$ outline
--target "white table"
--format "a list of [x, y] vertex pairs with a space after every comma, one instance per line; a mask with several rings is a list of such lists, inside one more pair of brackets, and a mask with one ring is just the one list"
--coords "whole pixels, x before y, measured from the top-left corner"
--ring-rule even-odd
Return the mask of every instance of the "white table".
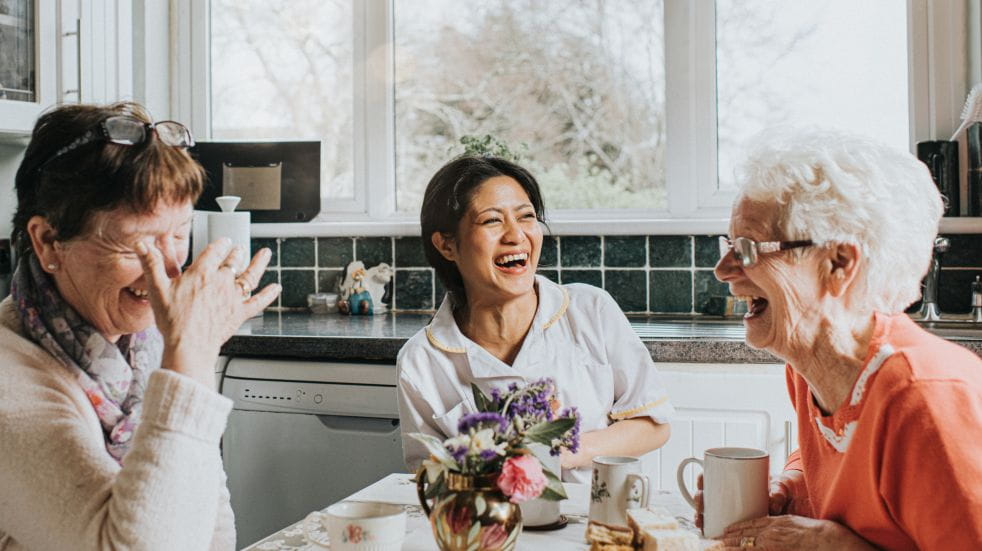
[[[429, 523], [419, 505], [413, 474], [391, 474], [379, 481], [348, 497], [343, 501], [383, 502], [403, 505], [407, 511], [407, 535], [402, 547], [403, 551], [434, 551], [438, 549], [433, 537]], [[560, 530], [540, 532], [526, 530], [519, 536], [517, 550], [558, 551], [585, 550], [589, 548], [584, 539], [589, 503], [589, 485], [566, 482], [565, 487], [570, 498], [561, 502], [561, 511], [568, 519], [568, 525]], [[302, 520], [246, 548], [246, 551], [324, 551], [322, 547], [310, 543], [305, 539]], [[650, 506], [664, 507], [677, 517], [684, 527], [698, 533], [692, 522], [692, 510], [676, 492], [654, 491], [650, 497]], [[713, 540], [703, 540], [703, 548], [711, 546]]]

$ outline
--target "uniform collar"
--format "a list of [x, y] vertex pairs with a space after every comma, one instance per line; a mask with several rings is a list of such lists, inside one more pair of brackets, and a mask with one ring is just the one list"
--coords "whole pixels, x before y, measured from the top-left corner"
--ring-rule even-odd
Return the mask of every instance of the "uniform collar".
[[[537, 340], [539, 334], [553, 325], [565, 315], [569, 302], [569, 295], [565, 288], [540, 275], [535, 275], [535, 283], [538, 293], [538, 306], [528, 335], [519, 354], [520, 360], [532, 340]], [[466, 354], [470, 348], [480, 348], [462, 333], [457, 325], [453, 315], [453, 310], [449, 297], [445, 297], [439, 309], [431, 322], [425, 329], [429, 343], [436, 348], [451, 354]]]

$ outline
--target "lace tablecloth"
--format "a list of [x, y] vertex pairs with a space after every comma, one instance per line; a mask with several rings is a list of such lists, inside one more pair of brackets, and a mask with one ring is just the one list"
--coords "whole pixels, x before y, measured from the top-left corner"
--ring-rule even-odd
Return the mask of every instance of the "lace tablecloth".
[[[389, 474], [388, 476], [343, 500], [402, 504], [407, 510], [407, 535], [402, 547], [403, 551], [437, 551], [437, 547], [428, 522], [418, 502], [415, 483], [410, 474]], [[570, 498], [561, 502], [561, 511], [569, 521], [564, 529], [544, 532], [524, 531], [519, 537], [517, 549], [525, 551], [554, 551], [586, 550], [590, 547], [585, 543], [584, 536], [589, 506], [589, 485], [573, 483], [564, 484]], [[305, 537], [301, 519], [296, 523], [246, 548], [245, 551], [324, 551], [325, 547], [310, 543]], [[677, 517], [683, 527], [698, 533], [692, 522], [692, 510], [677, 493], [656, 490], [650, 497], [650, 506], [664, 507]], [[325, 535], [318, 529], [312, 534], [319, 539]], [[712, 540], [703, 540], [703, 549], [713, 544]]]

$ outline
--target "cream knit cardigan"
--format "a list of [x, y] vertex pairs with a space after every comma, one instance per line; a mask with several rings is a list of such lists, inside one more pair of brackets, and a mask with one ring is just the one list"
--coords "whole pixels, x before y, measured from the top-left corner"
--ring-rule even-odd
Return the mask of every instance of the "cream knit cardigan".
[[234, 522], [218, 445], [231, 409], [231, 401], [192, 379], [168, 370], [155, 370], [150, 376], [144, 398], [142, 418], [122, 468], [108, 454], [98, 418], [74, 377], [59, 361], [24, 336], [19, 316], [10, 298], [0, 302], [0, 551], [95, 550], [227, 550], [235, 546]]

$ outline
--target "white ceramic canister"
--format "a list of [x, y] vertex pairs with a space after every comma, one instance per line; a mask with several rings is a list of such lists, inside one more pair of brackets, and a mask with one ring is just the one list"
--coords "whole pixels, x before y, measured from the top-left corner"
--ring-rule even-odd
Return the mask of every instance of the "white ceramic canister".
[[242, 246], [245, 254], [241, 255], [238, 264], [234, 266], [236, 273], [242, 272], [247, 267], [251, 257], [250, 250], [250, 230], [251, 214], [247, 212], [233, 212], [240, 201], [238, 196], [219, 196], [216, 200], [223, 212], [210, 213], [208, 217], [208, 244], [224, 237], [230, 239], [233, 246]]

